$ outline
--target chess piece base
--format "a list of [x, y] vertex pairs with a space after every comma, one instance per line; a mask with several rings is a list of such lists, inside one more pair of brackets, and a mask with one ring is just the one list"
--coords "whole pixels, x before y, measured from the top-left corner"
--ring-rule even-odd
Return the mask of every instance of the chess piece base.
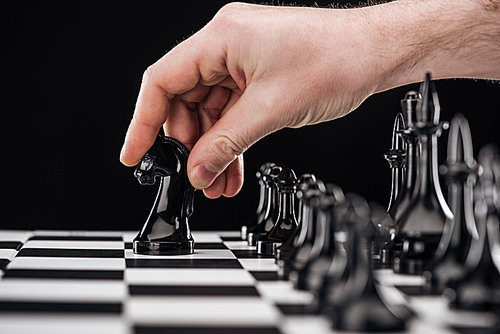
[[133, 245], [133, 250], [135, 254], [152, 255], [179, 255], [194, 254], [194, 240], [191, 240], [179, 242], [160, 242], [146, 241], [134, 240]]
[[281, 242], [277, 242], [260, 240], [258, 241], [257, 242], [257, 249], [256, 249], [258, 254], [267, 255], [273, 255], [273, 257], [276, 253], [276, 249], [283, 244]]

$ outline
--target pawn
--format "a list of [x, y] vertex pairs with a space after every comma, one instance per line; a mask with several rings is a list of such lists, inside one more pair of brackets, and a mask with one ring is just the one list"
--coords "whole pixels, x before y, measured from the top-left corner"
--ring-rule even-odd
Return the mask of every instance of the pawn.
[[445, 290], [445, 296], [449, 299], [451, 308], [464, 310], [500, 312], [500, 266], [496, 257], [493, 252], [500, 247], [499, 234], [499, 223], [500, 212], [496, 204], [499, 193], [497, 187], [500, 183], [500, 171], [496, 170], [500, 161], [497, 148], [492, 146], [486, 146], [481, 150], [478, 160], [483, 169], [477, 188], [474, 211], [479, 238], [472, 240], [468, 257], [464, 266], [466, 274], [462, 277], [448, 284], [451, 289]]
[[252, 230], [248, 232], [247, 237], [248, 246], [255, 246], [259, 237], [264, 236], [273, 226], [279, 214], [279, 200], [277, 187], [275, 182], [282, 169], [280, 166], [273, 165], [275, 166], [268, 166], [262, 175], [262, 180], [265, 186], [266, 197], [267, 201], [266, 201], [263, 213], [260, 217], [260, 219]]
[[336, 222], [334, 216], [334, 207], [344, 203], [345, 199], [342, 189], [336, 185], [327, 183], [325, 192], [323, 196], [314, 198], [312, 205], [317, 208], [316, 231], [315, 237], [311, 251], [306, 262], [290, 276], [295, 288], [301, 290], [318, 290], [322, 282], [323, 277], [327, 272], [332, 261], [334, 261], [337, 254], [335, 242], [335, 236]]
[[297, 191], [297, 185], [298, 181], [293, 170], [289, 168], [283, 168], [276, 180], [276, 185], [278, 189], [279, 199], [279, 206], [278, 215], [271, 230], [261, 239], [260, 237], [257, 243], [257, 253], [265, 255], [275, 255], [276, 249], [293, 236], [298, 226], [297, 220], [295, 214], [295, 195]]
[[283, 245], [276, 250], [276, 263], [281, 266], [287, 261], [304, 241], [307, 233], [307, 224], [303, 224], [304, 218], [303, 212], [306, 215], [307, 209], [304, 200], [304, 194], [309, 190], [323, 188], [323, 183], [312, 174], [304, 174], [299, 177], [297, 192], [296, 194], [297, 200], [297, 209], [298, 207], [297, 217], [298, 227], [293, 236], [286, 241]]
[[255, 214], [249, 219], [247, 223], [242, 226], [240, 232], [240, 236], [242, 240], [247, 240], [248, 233], [253, 233], [257, 228], [259, 222], [262, 221], [266, 212], [265, 210], [270, 199], [269, 191], [268, 193], [265, 182], [263, 180], [265, 173], [268, 172], [271, 167], [275, 166], [275, 164], [271, 162], [266, 162], [261, 165], [258, 172], [256, 172], [256, 177], [258, 180], [260, 190], [259, 195], [259, 202]]
[[371, 221], [371, 209], [362, 197], [355, 195], [347, 197], [350, 202], [347, 218], [348, 219], [349, 232], [346, 246], [347, 251], [349, 270], [346, 280], [339, 284], [330, 302], [328, 315], [332, 318], [334, 329], [357, 332], [378, 332], [401, 331], [406, 330], [406, 323], [413, 314], [406, 308], [397, 308], [387, 305], [379, 293], [372, 272], [371, 249], [371, 241], [376, 230]]
[[159, 191], [149, 216], [142, 229], [133, 241], [133, 249], [135, 254], [158, 255], [167, 255], [190, 254], [194, 252], [194, 240], [191, 235], [187, 219], [193, 214], [194, 190], [187, 177], [187, 162], [189, 151], [176, 139], [159, 134], [155, 142], [139, 163], [135, 171], [135, 176], [141, 185], [152, 185], [160, 178]]
[[282, 257], [278, 263], [278, 276], [283, 279], [289, 279], [290, 272], [294, 272], [302, 267], [306, 263], [313, 246], [317, 231], [316, 229], [317, 225], [316, 220], [317, 220], [318, 212], [317, 207], [313, 205], [315, 199], [323, 197], [325, 190], [324, 184], [318, 179], [317, 186], [313, 186], [307, 189], [303, 189], [300, 196], [302, 205], [301, 214], [301, 229], [294, 246], [294, 250], [285, 257]]

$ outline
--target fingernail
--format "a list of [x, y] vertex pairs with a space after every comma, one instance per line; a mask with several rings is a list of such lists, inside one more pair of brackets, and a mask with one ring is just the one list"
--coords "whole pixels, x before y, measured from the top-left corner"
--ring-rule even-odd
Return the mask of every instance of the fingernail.
[[123, 160], [125, 153], [125, 144], [124, 144], [121, 149], [120, 154], [120, 160], [123, 164]]
[[211, 164], [206, 162], [202, 162], [193, 167], [190, 174], [191, 176], [191, 181], [194, 187], [200, 189], [204, 189], [211, 185], [217, 176], [219, 171], [216, 167]]

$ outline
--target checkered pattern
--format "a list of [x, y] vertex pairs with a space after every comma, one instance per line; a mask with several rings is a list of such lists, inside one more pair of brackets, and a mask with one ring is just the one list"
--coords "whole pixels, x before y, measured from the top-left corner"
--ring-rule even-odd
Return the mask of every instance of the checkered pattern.
[[[0, 333], [107, 333], [183, 333], [253, 333], [260, 334], [332, 333], [330, 320], [326, 317], [307, 313], [308, 305], [315, 299], [311, 293], [293, 289], [290, 282], [278, 280], [274, 259], [256, 254], [255, 249], [239, 239], [237, 232], [193, 232], [197, 249], [193, 255], [166, 256], [147, 256], [133, 254], [132, 241], [137, 232], [4, 231], [0, 231]], [[395, 275], [389, 270], [377, 270], [376, 275], [381, 291], [389, 304], [409, 303], [419, 316], [410, 326], [412, 332], [446, 333], [463, 332], [488, 324], [488, 314], [452, 313], [438, 296], [423, 296], [418, 293], [423, 278]]]

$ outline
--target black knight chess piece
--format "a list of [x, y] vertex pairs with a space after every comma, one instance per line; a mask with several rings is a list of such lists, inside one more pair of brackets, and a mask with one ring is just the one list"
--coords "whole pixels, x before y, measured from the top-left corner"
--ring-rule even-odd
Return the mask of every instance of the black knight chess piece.
[[141, 160], [136, 169], [134, 174], [141, 185], [152, 185], [160, 178], [159, 191], [149, 216], [142, 229], [133, 241], [133, 247], [134, 253], [152, 255], [165, 255], [190, 254], [194, 252], [194, 242], [187, 222], [193, 212], [194, 190], [187, 177], [187, 162], [189, 151], [176, 139], [159, 134], [154, 144]]
[[396, 231], [394, 245], [401, 245], [401, 249], [394, 249], [392, 263], [394, 272], [408, 274], [422, 274], [432, 260], [442, 235], [445, 221], [453, 216], [445, 200], [439, 183], [438, 170], [438, 138], [442, 131], [448, 127], [448, 123], [440, 121], [440, 110], [439, 101], [434, 83], [430, 80], [430, 75], [428, 72], [421, 86], [422, 99], [417, 104], [415, 121], [413, 128], [417, 134], [420, 145], [420, 156], [418, 160], [418, 170], [415, 187], [409, 205], [399, 219], [395, 219]]
[[446, 220], [441, 240], [429, 268], [429, 274], [425, 275], [427, 279], [427, 288], [436, 292], [441, 292], [445, 289], [448, 282], [455, 281], [462, 276], [472, 240], [479, 238], [475, 222], [473, 206], [473, 189], [480, 169], [474, 158], [471, 134], [467, 120], [462, 114], [457, 114], [452, 118], [448, 141], [447, 159], [440, 169], [441, 174], [444, 174], [448, 190], [448, 201], [453, 213], [453, 218]]

